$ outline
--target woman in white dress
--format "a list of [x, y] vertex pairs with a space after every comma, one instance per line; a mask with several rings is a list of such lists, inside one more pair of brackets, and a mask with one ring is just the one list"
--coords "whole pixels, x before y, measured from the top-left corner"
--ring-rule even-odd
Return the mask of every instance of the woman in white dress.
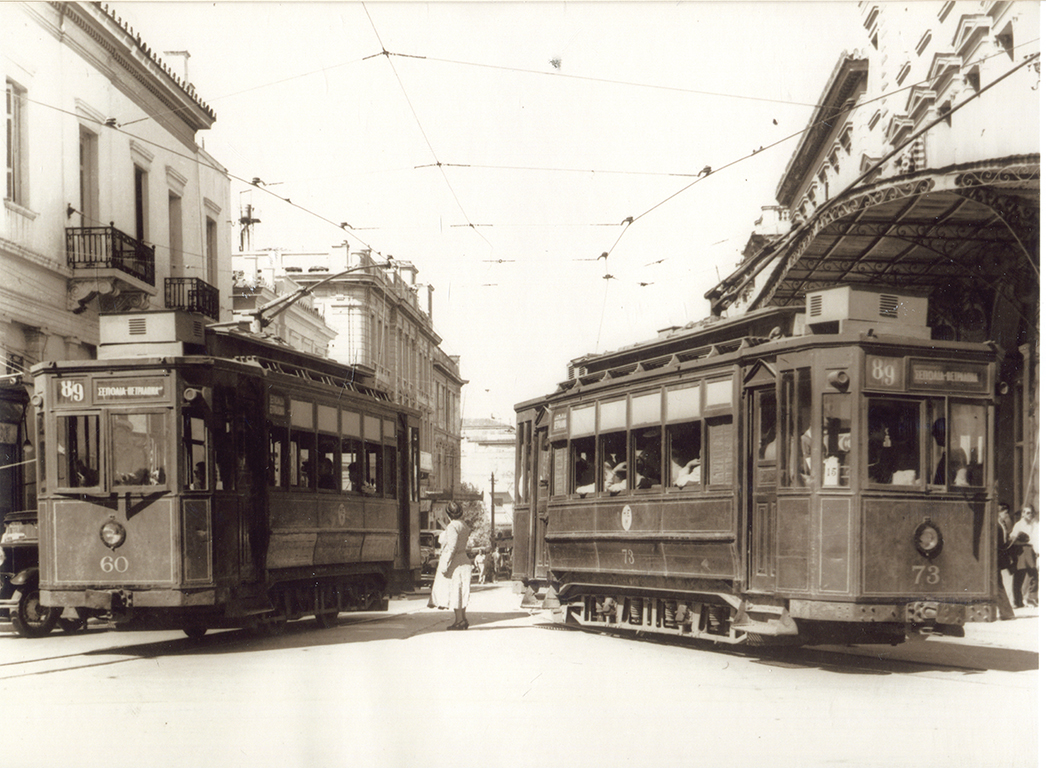
[[451, 630], [463, 630], [469, 627], [465, 614], [470, 597], [470, 591], [472, 564], [467, 555], [467, 545], [471, 530], [461, 519], [463, 510], [458, 502], [450, 501], [445, 509], [450, 522], [440, 536], [442, 550], [433, 583], [432, 592], [433, 601], [438, 607], [454, 609], [455, 621], [447, 628]]

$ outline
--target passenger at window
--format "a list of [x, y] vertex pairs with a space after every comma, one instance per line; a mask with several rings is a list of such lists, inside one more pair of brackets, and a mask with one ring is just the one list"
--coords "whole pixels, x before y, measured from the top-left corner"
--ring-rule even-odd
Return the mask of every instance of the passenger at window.
[[869, 437], [868, 448], [869, 462], [868, 475], [870, 480], [875, 483], [899, 485], [913, 485], [918, 478], [919, 452], [914, 440], [912, 440], [910, 425], [905, 424], [905, 417], [914, 417], [917, 413], [917, 406], [913, 406], [912, 413], [906, 413], [907, 408], [903, 407], [893, 410], [882, 408], [883, 414], [879, 419], [870, 409], [869, 418]]
[[575, 492], [583, 495], [595, 492], [595, 470], [594, 465], [586, 452], [578, 452], [575, 464]]
[[618, 493], [626, 488], [627, 480], [627, 467], [626, 462], [618, 460], [617, 454], [610, 454], [608, 458], [604, 463], [604, 488], [607, 492], [614, 493]]
[[947, 433], [947, 424], [945, 418], [938, 418], [933, 424], [931, 429], [932, 435], [940, 455], [933, 478], [933, 485], [947, 485], [968, 486], [967, 467], [967, 457], [963, 449], [953, 446], [945, 451], [945, 441]]
[[701, 484], [701, 461], [699, 456], [688, 458], [689, 454], [682, 451], [673, 451], [671, 461], [672, 484], [680, 488], [685, 487], [690, 484]]
[[199, 461], [194, 465], [193, 479], [190, 485], [190, 490], [207, 490], [206, 471], [206, 465], [204, 461]]
[[337, 481], [334, 474], [333, 463], [329, 458], [321, 458], [319, 465], [318, 488], [325, 489], [337, 490]]
[[[648, 430], [638, 438], [635, 458], [636, 480], [635, 487], [639, 489], [650, 488], [661, 484], [660, 430]], [[644, 447], [640, 447], [640, 442]]]

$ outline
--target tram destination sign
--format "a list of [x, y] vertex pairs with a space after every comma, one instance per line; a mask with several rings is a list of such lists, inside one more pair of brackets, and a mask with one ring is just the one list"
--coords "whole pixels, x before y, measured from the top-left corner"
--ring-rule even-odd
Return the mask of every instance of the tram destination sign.
[[989, 371], [988, 365], [953, 361], [931, 361], [910, 359], [909, 364], [909, 388], [914, 390], [937, 391], [955, 391], [977, 393], [990, 392]]
[[96, 380], [94, 384], [94, 402], [108, 402], [138, 400], [153, 400], [166, 399], [166, 380], [161, 377], [144, 377], [132, 379], [118, 379]]

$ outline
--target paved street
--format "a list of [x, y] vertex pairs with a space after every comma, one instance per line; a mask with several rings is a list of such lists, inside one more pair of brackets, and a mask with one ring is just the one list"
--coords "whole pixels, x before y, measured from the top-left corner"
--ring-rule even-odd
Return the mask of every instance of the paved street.
[[730, 765], [808, 768], [821, 765], [890, 766], [964, 765], [1017, 767], [1034, 765], [1038, 747], [1034, 724], [1038, 680], [1037, 615], [1028, 610], [1015, 621], [971, 627], [965, 640], [932, 639], [899, 647], [716, 651], [553, 629], [544, 615], [522, 612], [509, 584], [476, 589], [467, 632], [446, 632], [447, 613], [426, 609], [423, 594], [393, 601], [389, 614], [343, 614], [337, 628], [319, 631], [310, 621], [295, 622], [282, 637], [261, 639], [244, 632], [214, 632], [197, 645], [177, 633], [118, 633], [94, 627], [76, 637], [59, 634], [33, 641], [0, 633], [0, 690], [5, 710], [6, 766], [308, 766], [618, 766]]

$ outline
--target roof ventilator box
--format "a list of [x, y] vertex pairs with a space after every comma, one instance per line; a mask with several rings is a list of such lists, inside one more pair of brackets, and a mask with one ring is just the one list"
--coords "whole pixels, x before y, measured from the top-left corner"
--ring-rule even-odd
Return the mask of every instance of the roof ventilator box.
[[931, 329], [927, 326], [928, 301], [926, 297], [876, 289], [844, 285], [824, 290], [809, 292], [806, 297], [806, 327], [809, 334], [861, 333], [867, 334], [903, 336], [924, 339], [931, 339]]
[[179, 310], [102, 314], [99, 319], [100, 341], [98, 352], [98, 359], [115, 359], [131, 357], [173, 357], [196, 353], [202, 350], [205, 340], [205, 321], [202, 316]]

